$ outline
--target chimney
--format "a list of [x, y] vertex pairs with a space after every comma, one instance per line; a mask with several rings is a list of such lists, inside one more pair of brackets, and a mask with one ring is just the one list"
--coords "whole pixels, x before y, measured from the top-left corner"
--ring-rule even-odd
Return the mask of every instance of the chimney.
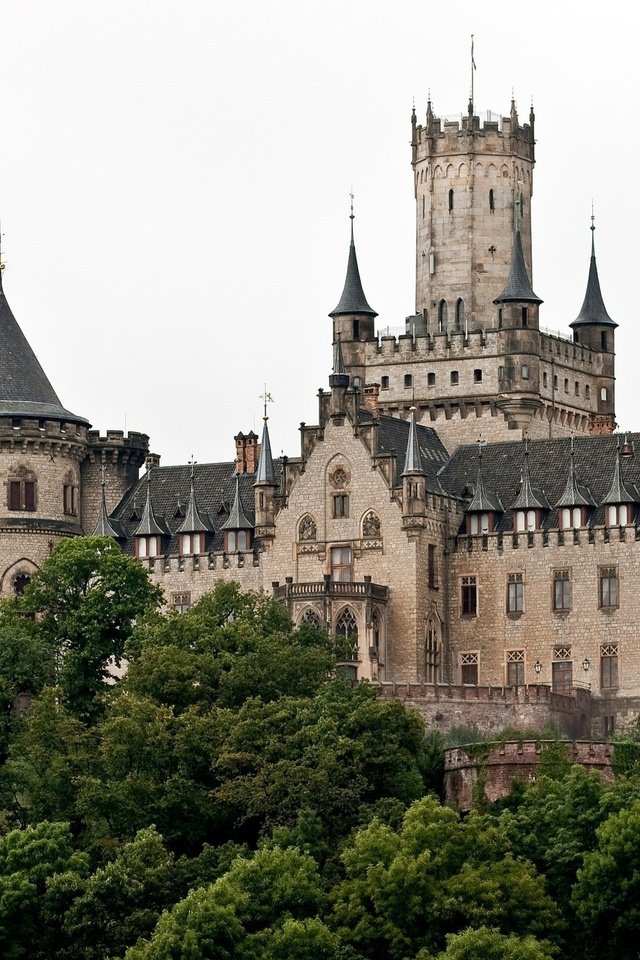
[[145, 465], [147, 470], [152, 468], [159, 467], [160, 463], [160, 454], [150, 453], [145, 457]]
[[379, 405], [379, 397], [380, 385], [376, 383], [372, 383], [364, 386], [362, 404], [364, 408], [370, 412], [375, 419], [378, 419], [380, 414]]
[[260, 451], [260, 446], [257, 435], [254, 431], [250, 431], [246, 436], [241, 431], [234, 438], [236, 446], [236, 474], [255, 474], [258, 467]]

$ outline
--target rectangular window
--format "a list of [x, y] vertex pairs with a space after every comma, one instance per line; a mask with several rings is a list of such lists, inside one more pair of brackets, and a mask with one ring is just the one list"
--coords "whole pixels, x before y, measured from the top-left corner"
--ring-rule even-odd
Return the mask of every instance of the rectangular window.
[[482, 382], [482, 370], [480, 369], [474, 369], [474, 383], [478, 383]]
[[10, 481], [9, 486], [9, 509], [14, 510], [21, 510], [21, 483], [18, 481]]
[[507, 595], [507, 613], [522, 613], [524, 608], [524, 586], [522, 573], [514, 573], [508, 575]]
[[36, 507], [36, 484], [35, 480], [10, 480], [8, 484], [8, 505], [10, 510], [20, 510], [35, 511]]
[[461, 653], [461, 684], [478, 685], [479, 673], [479, 654], [476, 652]]
[[552, 689], [557, 692], [563, 692], [571, 689], [573, 685], [573, 663], [571, 657], [571, 647], [562, 646], [554, 648], [554, 661], [552, 664]]
[[428, 586], [432, 589], [437, 588], [437, 567], [436, 546], [432, 544], [428, 544]]
[[458, 371], [452, 371], [450, 375], [450, 379], [451, 385], [458, 385], [459, 381], [459, 375]]
[[381, 389], [388, 389], [389, 387], [389, 377], [387, 376], [382, 376], [381, 379]]
[[557, 611], [569, 611], [571, 608], [572, 597], [570, 571], [566, 570], [559, 570], [554, 572], [554, 586], [553, 609]]
[[461, 592], [461, 616], [477, 616], [477, 584], [475, 576], [462, 577]]
[[600, 568], [599, 575], [599, 604], [601, 608], [614, 608], [618, 606], [618, 580], [616, 567]]
[[431, 387], [431, 386], [435, 386], [436, 381], [436, 377], [435, 373], [431, 372], [427, 374], [427, 385]]
[[77, 487], [71, 484], [65, 484], [63, 487], [63, 508], [65, 514], [76, 515], [77, 513]]
[[600, 649], [601, 659], [601, 688], [617, 688], [619, 684], [618, 656], [619, 650], [618, 643], [603, 644]]
[[524, 685], [525, 681], [524, 671], [525, 667], [525, 655], [524, 650], [507, 650], [507, 686], [520, 686]]
[[411, 388], [412, 386], [412, 375], [408, 374], [407, 373], [404, 377], [404, 384], [405, 388]]
[[352, 551], [350, 546], [344, 546], [340, 547], [333, 547], [331, 550], [331, 580], [339, 582], [351, 582], [353, 578], [352, 575], [353, 571], [352, 566], [353, 562], [352, 557]]
[[548, 385], [548, 376], [547, 372], [543, 372], [543, 386], [546, 388]]
[[173, 610], [180, 613], [186, 612], [191, 606], [190, 592], [184, 592], [182, 593], [172, 593], [171, 598], [171, 605]]
[[349, 516], [349, 494], [337, 494], [333, 496], [333, 518], [345, 518]]

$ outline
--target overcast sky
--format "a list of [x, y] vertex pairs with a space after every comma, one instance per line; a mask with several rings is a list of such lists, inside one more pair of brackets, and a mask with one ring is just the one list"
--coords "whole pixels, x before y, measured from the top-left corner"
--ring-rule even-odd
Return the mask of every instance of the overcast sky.
[[579, 312], [588, 276], [591, 202], [595, 204], [599, 274], [607, 311], [617, 322], [617, 417], [622, 428], [640, 428], [637, 406], [639, 192], [635, 183], [640, 127], [638, 120], [638, 43], [621, 2], [454, 3], [360, 0], [0, 0], [0, 203], [5, 293], [63, 404], [102, 430], [125, 427], [150, 433], [152, 449], [167, 463], [233, 459], [233, 434], [260, 428], [263, 382], [273, 394], [270, 425], [273, 453], [299, 454], [298, 423], [317, 423], [317, 387], [326, 386], [331, 364], [331, 311], [342, 291], [348, 248], [348, 193], [356, 194], [356, 241], [364, 290], [382, 325], [399, 326], [414, 307], [414, 214], [409, 140], [412, 99], [422, 121], [429, 89], [436, 115], [460, 115], [469, 99], [469, 36], [475, 33], [475, 99], [478, 110], [508, 113], [512, 90], [522, 118], [534, 99], [537, 141], [533, 207], [534, 289], [542, 299], [541, 325], [565, 331]]

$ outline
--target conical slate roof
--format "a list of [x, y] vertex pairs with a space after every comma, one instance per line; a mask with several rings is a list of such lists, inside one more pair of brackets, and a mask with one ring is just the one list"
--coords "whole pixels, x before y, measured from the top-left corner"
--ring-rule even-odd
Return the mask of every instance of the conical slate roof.
[[592, 224], [592, 239], [590, 265], [586, 293], [579, 315], [569, 326], [573, 328], [588, 324], [604, 325], [615, 328], [619, 325], [609, 317], [603, 301], [598, 275], [595, 252], [594, 235], [595, 228]]
[[244, 509], [240, 495], [239, 484], [239, 478], [236, 473], [235, 493], [232, 506], [228, 518], [220, 528], [224, 530], [248, 530], [253, 529], [254, 523], [247, 516]]
[[255, 485], [277, 486], [267, 423], [268, 418], [265, 415], [261, 442], [260, 457], [256, 477]]
[[102, 494], [100, 511], [96, 525], [92, 533], [95, 536], [105, 536], [114, 539], [124, 539], [124, 533], [119, 522], [110, 520], [106, 506], [105, 485], [103, 480], [102, 485]]
[[524, 261], [520, 231], [516, 230], [514, 237], [512, 256], [509, 275], [504, 289], [500, 295], [493, 300], [494, 304], [512, 302], [540, 304], [544, 302], [533, 292]]
[[589, 489], [585, 486], [578, 483], [576, 474], [573, 438], [572, 437], [569, 474], [565, 488], [562, 494], [555, 504], [555, 508], [585, 506], [595, 507], [596, 503]]
[[494, 492], [485, 490], [482, 474], [482, 452], [479, 448], [477, 479], [474, 494], [465, 511], [472, 513], [497, 512], [505, 512], [498, 496]]
[[355, 248], [353, 228], [353, 213], [351, 219], [351, 239], [346, 277], [342, 294], [338, 304], [329, 315], [333, 318], [340, 315], [357, 314], [362, 314], [374, 317], [378, 315], [368, 304], [362, 287]]
[[603, 504], [615, 504], [634, 503], [640, 500], [637, 489], [634, 485], [625, 483], [622, 477], [619, 447], [618, 449], [614, 469], [614, 473], [611, 486], [603, 499]]
[[152, 505], [150, 491], [150, 483], [151, 471], [147, 470], [147, 485], [146, 498], [140, 522], [138, 526], [133, 533], [134, 536], [162, 536], [168, 534], [166, 523], [157, 519]]
[[425, 475], [417, 434], [415, 409], [412, 409], [409, 424], [409, 428], [404, 467], [402, 476], [413, 475]]
[[0, 416], [23, 416], [43, 419], [71, 421], [88, 425], [88, 421], [66, 410], [61, 403], [15, 318], [7, 301], [2, 285], [2, 276], [0, 271]]
[[190, 481], [190, 495], [184, 519], [182, 523], [177, 529], [176, 533], [181, 533], [212, 532], [213, 527], [209, 519], [202, 516], [199, 511], [197, 504], [194, 487], [193, 464]]
[[550, 506], [546, 497], [543, 491], [533, 488], [531, 484], [528, 459], [529, 455], [528, 444], [525, 449], [525, 456], [522, 481], [519, 493], [511, 506], [511, 510], [523, 510], [536, 509], [549, 510]]

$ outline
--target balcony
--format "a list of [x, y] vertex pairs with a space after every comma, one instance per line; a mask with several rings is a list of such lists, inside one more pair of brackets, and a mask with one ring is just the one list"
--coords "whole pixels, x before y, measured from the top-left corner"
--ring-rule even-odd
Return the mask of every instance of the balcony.
[[329, 575], [325, 575], [322, 581], [293, 583], [293, 578], [286, 578], [285, 583], [281, 584], [275, 580], [272, 585], [274, 598], [284, 602], [288, 601], [322, 599], [322, 598], [333, 599], [362, 600], [370, 599], [385, 603], [388, 599], [388, 587], [373, 583], [370, 577], [364, 577], [363, 581], [357, 581], [345, 582], [332, 580]]

